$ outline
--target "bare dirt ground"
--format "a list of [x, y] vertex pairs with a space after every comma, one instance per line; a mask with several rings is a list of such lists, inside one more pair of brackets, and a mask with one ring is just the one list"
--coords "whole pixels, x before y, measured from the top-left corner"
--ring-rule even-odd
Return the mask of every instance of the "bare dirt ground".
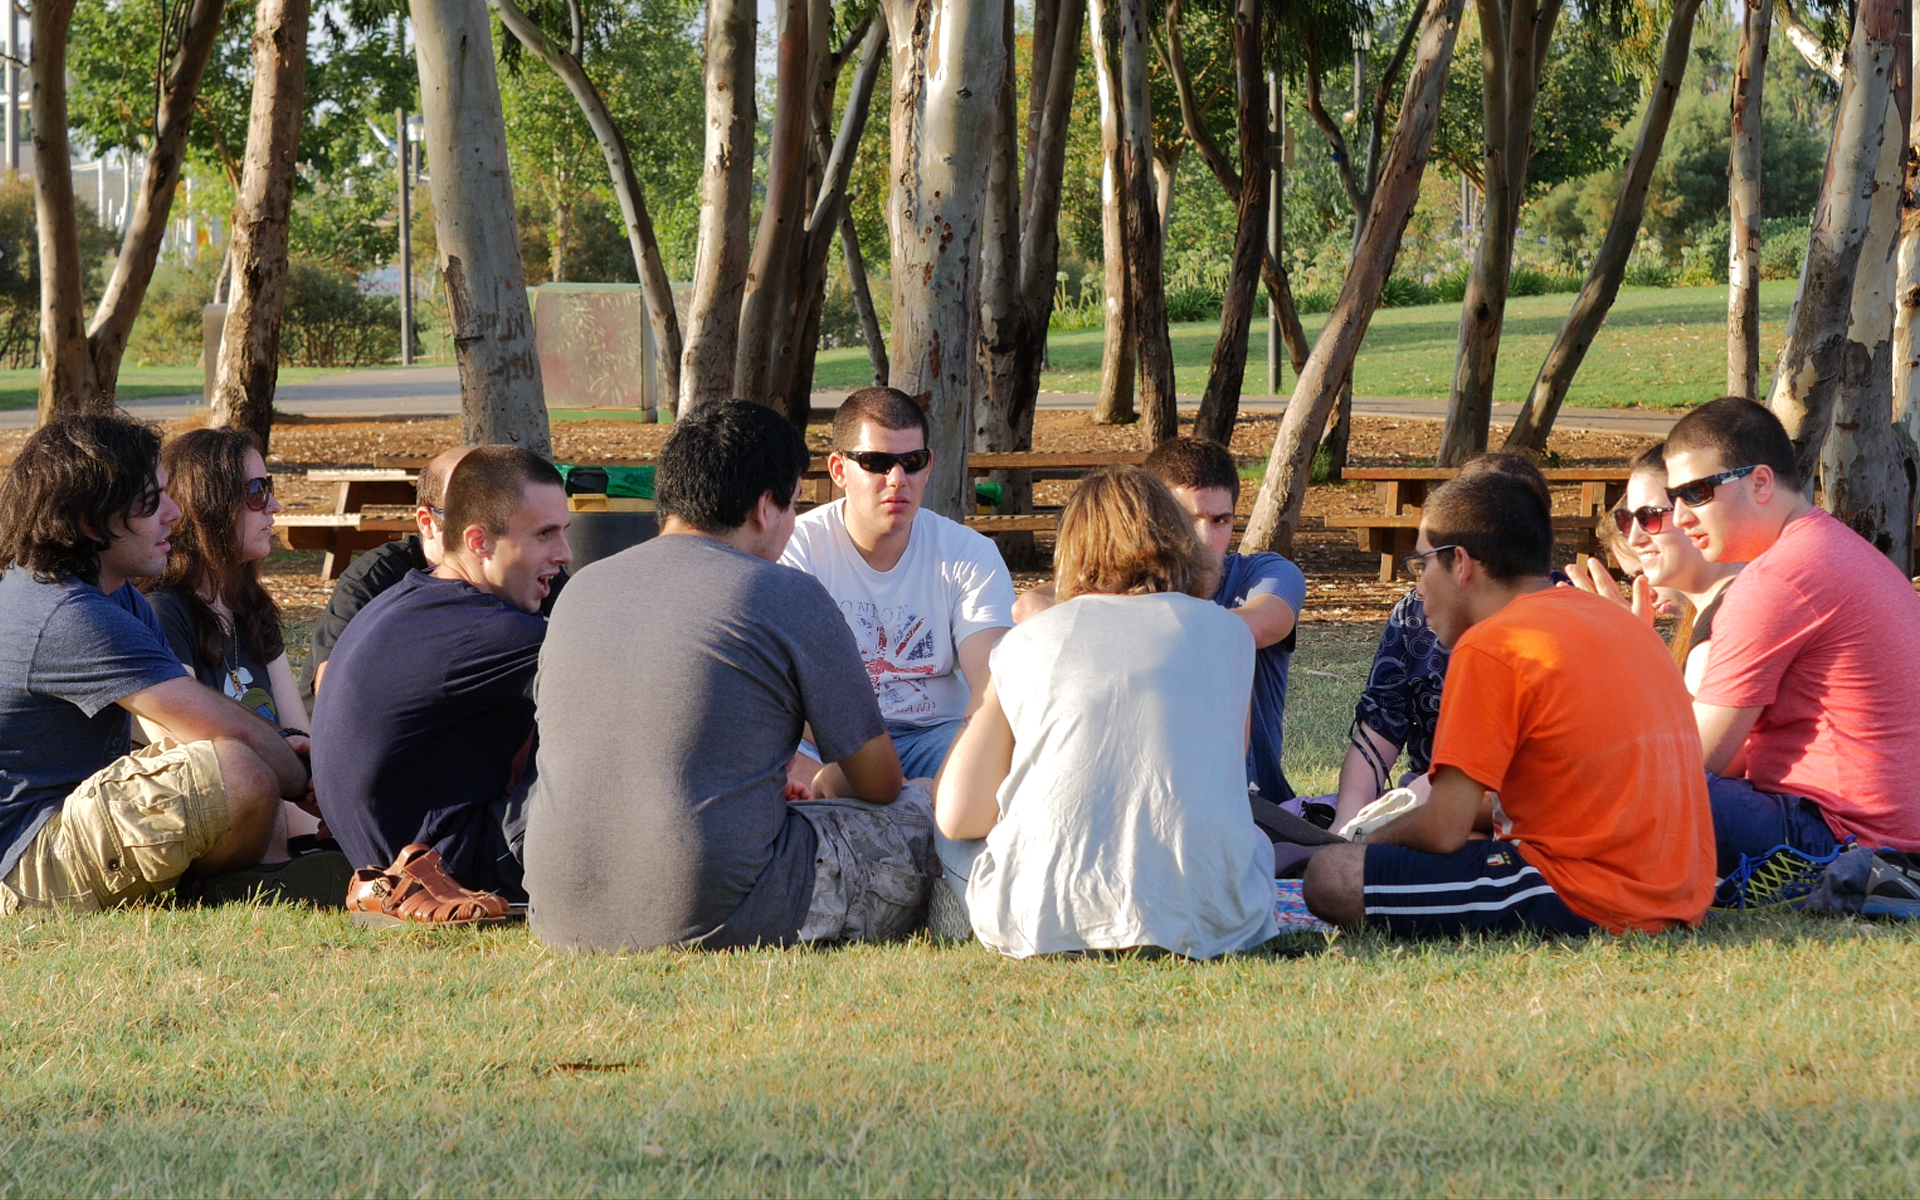
[[[290, 419], [275, 427], [270, 465], [280, 497], [291, 511], [326, 511], [331, 505], [331, 486], [308, 483], [304, 473], [314, 468], [370, 466], [378, 455], [429, 455], [459, 440], [458, 422], [448, 419], [367, 421], [343, 418]], [[1372, 512], [1377, 501], [1371, 483], [1319, 485], [1310, 489], [1293, 555], [1308, 577], [1310, 589], [1306, 621], [1377, 625], [1406, 586], [1376, 582], [1377, 558], [1358, 549], [1350, 532], [1325, 528], [1325, 517]], [[557, 422], [553, 428], [556, 458], [573, 463], [656, 456], [671, 427], [622, 421]], [[1359, 417], [1354, 422], [1349, 461], [1355, 466], [1430, 465], [1440, 432], [1438, 422]], [[1041, 451], [1141, 450], [1140, 426], [1096, 426], [1086, 412], [1043, 412], [1036, 418], [1035, 449]], [[325, 604], [332, 586], [317, 579], [319, 555], [282, 552], [266, 565], [264, 575], [290, 622], [309, 621]], [[1548, 448], [1562, 466], [1623, 465], [1652, 439], [1593, 433], [1555, 433]], [[1278, 416], [1243, 417], [1231, 442], [1236, 454], [1264, 460], [1278, 431]], [[0, 466], [11, 462], [26, 432], [0, 432]], [[1041, 503], [1060, 503], [1070, 485], [1041, 483], [1035, 495]], [[824, 453], [829, 444], [825, 425], [808, 428], [809, 444]], [[1044, 571], [1018, 572], [1015, 582], [1023, 589], [1045, 579]], [[1578, 490], [1558, 489], [1556, 506], [1572, 512]], [[1241, 513], [1249, 512], [1257, 489], [1250, 483], [1241, 496]], [[1494, 430], [1493, 445], [1498, 445], [1505, 430]]]

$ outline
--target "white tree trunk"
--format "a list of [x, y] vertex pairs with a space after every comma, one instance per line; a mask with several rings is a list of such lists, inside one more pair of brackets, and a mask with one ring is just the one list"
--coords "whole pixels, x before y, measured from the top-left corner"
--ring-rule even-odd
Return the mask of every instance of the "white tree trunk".
[[1761, 144], [1763, 84], [1770, 40], [1773, 0], [1744, 0], [1742, 34], [1732, 86], [1729, 186], [1730, 238], [1728, 312], [1728, 351], [1727, 394], [1759, 399], [1759, 279], [1761, 244]]
[[1153, 182], [1153, 136], [1147, 66], [1147, 0], [1117, 0], [1117, 36], [1122, 124], [1120, 184], [1127, 198], [1124, 211], [1127, 253], [1128, 297], [1135, 352], [1139, 367], [1144, 443], [1151, 448], [1177, 435], [1177, 408], [1174, 367], [1166, 314], [1161, 230]]
[[269, 448], [281, 329], [288, 276], [289, 226], [302, 117], [310, 9], [308, 0], [261, 0], [256, 13], [253, 52], [254, 82], [245, 162], [228, 251], [234, 279], [217, 362], [213, 404], [213, 422], [253, 432], [263, 456]]
[[1120, 181], [1121, 110], [1106, 0], [1088, 0], [1088, 29], [1098, 98], [1102, 159], [1101, 188], [1103, 260], [1103, 347], [1101, 377], [1094, 418], [1096, 424], [1125, 424], [1136, 420], [1134, 397], [1135, 360], [1127, 288], [1124, 210], [1125, 200]]
[[894, 184], [889, 204], [893, 282], [891, 386], [912, 395], [926, 394], [933, 435], [934, 462], [924, 502], [935, 511], [958, 520], [967, 507], [967, 455], [977, 357], [978, 286], [984, 203], [997, 92], [1005, 64], [1002, 0], [886, 0], [893, 55], [891, 172]]
[[1368, 214], [1366, 231], [1324, 329], [1297, 380], [1241, 547], [1242, 552], [1290, 548], [1305, 496], [1312, 456], [1342, 385], [1347, 380], [1397, 253], [1404, 228], [1419, 197], [1421, 179], [1437, 125], [1464, 0], [1446, 0], [1429, 4], [1393, 137]]
[[1803, 483], [1811, 494], [1844, 368], [1856, 274], [1870, 226], [1876, 177], [1893, 99], [1901, 0], [1862, 0], [1856, 17], [1835, 117], [1836, 123], [1797, 296], [1777, 364], [1768, 403], [1793, 438]]
[[[1875, 172], [1868, 227], [1858, 262], [1830, 434], [1821, 450], [1823, 506], [1882, 551], [1906, 573], [1911, 573], [1914, 530], [1915, 461], [1913, 444], [1897, 431], [1893, 419], [1895, 293], [1898, 285], [1896, 262], [1900, 234], [1906, 137], [1884, 136]], [[1903, 88], [1887, 106], [1887, 121], [1904, 131], [1909, 96]]]
[[740, 309], [745, 290], [756, 114], [754, 97], [756, 8], [753, 0], [707, 0], [705, 87], [706, 121], [705, 165], [693, 286], [685, 336], [677, 412], [681, 414], [732, 397]]
[[[1911, 443], [1920, 444], [1920, 105], [1909, 105], [1913, 110], [1907, 125], [1899, 237], [1896, 258], [1896, 306], [1893, 330], [1893, 360], [1892, 403], [1894, 423]], [[1920, 70], [1920, 41], [1915, 41], [1912, 67]]]
[[550, 433], [526, 289], [493, 48], [490, 14], [484, 0], [410, 0], [425, 126], [424, 142], [433, 176], [439, 266], [448, 295], [451, 330], [462, 390], [462, 438], [472, 444], [513, 444], [551, 456]]

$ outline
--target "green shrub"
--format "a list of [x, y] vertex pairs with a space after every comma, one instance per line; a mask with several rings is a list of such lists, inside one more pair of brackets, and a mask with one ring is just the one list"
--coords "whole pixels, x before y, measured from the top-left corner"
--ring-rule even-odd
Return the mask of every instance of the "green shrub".
[[1418, 280], [1398, 275], [1391, 275], [1382, 288], [1381, 307], [1409, 307], [1435, 302], [1430, 290]]
[[1469, 268], [1462, 266], [1438, 274], [1428, 288], [1435, 303], [1459, 303], [1464, 300], [1469, 274]]
[[295, 262], [290, 268], [280, 350], [282, 364], [315, 367], [351, 367], [392, 360], [399, 355], [399, 298], [395, 296], [370, 296], [361, 292], [354, 277], [312, 262]]
[[1323, 287], [1294, 292], [1296, 312], [1303, 314], [1314, 314], [1330, 312], [1337, 297], [1337, 289]]
[[214, 289], [212, 274], [161, 267], [155, 272], [130, 335], [127, 356], [137, 366], [183, 365], [197, 362], [203, 348], [203, 310]]
[[1673, 286], [1678, 273], [1674, 268], [1656, 260], [1642, 260], [1637, 258], [1628, 264], [1623, 282], [1631, 286], [1664, 288]]
[[1184, 287], [1168, 291], [1166, 295], [1167, 318], [1169, 322], [1195, 322], [1219, 319], [1223, 305], [1223, 298], [1220, 290], [1202, 285]]
[[1768, 221], [1763, 223], [1763, 239], [1760, 256], [1760, 277], [1764, 280], [1796, 279], [1800, 276], [1810, 231], [1810, 222], [1796, 221], [1778, 223], [1788, 227], [1776, 231], [1771, 228], [1776, 222]]

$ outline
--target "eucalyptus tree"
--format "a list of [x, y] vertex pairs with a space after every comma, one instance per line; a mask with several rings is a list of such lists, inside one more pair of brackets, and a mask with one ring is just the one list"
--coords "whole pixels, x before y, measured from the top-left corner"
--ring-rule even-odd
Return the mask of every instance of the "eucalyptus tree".
[[170, 0], [155, 8], [156, 35], [150, 60], [129, 62], [129, 71], [151, 81], [145, 104], [151, 131], [141, 180], [112, 275], [91, 323], [85, 315], [69, 127], [69, 37], [74, 21], [76, 0], [42, 0], [30, 12], [32, 54], [28, 70], [33, 114], [34, 178], [42, 288], [42, 368], [39, 399], [40, 420], [68, 412], [96, 411], [112, 406], [125, 345], [155, 269], [186, 155], [188, 135], [202, 78], [221, 31], [224, 0]]
[[1271, 454], [1242, 546], [1244, 550], [1290, 549], [1305, 497], [1313, 453], [1383, 292], [1407, 222], [1418, 199], [1421, 182], [1437, 126], [1465, 0], [1437, 0], [1425, 8], [1413, 62], [1362, 239], [1325, 326], [1297, 380]]
[[1505, 442], [1505, 450], [1544, 454], [1549, 433], [1575, 376], [1617, 296], [1638, 237], [1653, 176], [1680, 93], [1691, 50], [1693, 29], [1701, 0], [1674, 0], [1668, 19], [1662, 54], [1635, 143], [1626, 163], [1610, 220], [1575, 302], [1544, 359], [1520, 413]]
[[[618, 18], [627, 15], [622, 6], [604, 5], [593, 14], [600, 19], [590, 24], [581, 0], [522, 5], [515, 0], [489, 0], [515, 46], [524, 46], [563, 82], [587, 121], [604, 162], [625, 226], [637, 276], [640, 281], [660, 365], [662, 386], [677, 403], [683, 345], [671, 284], [628, 140], [585, 64], [589, 49], [601, 50], [621, 32]], [[565, 41], [547, 28], [564, 20]]]

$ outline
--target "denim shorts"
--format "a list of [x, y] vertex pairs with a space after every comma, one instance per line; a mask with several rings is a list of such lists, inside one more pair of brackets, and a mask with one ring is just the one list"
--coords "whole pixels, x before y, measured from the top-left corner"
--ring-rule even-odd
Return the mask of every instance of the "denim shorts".
[[1742, 855], [1758, 860], [1782, 844], [1818, 859], [1834, 853], [1839, 843], [1817, 804], [1808, 798], [1763, 792], [1743, 777], [1723, 777], [1708, 773], [1707, 778], [1717, 851], [1717, 873], [1723, 877], [1736, 869]]

